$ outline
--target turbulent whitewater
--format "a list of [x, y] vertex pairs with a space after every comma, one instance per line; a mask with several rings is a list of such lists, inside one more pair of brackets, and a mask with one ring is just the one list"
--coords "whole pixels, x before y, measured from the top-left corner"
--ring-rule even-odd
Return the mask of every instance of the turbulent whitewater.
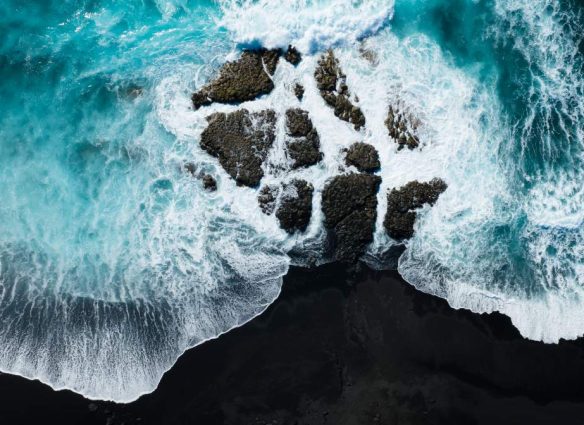
[[[433, 207], [422, 209], [397, 269], [416, 288], [445, 298], [453, 307], [506, 314], [525, 337], [551, 343], [584, 335], [584, 44], [584, 7], [575, 1], [529, 0], [388, 0], [194, 1], [170, 0], [32, 1], [0, 0], [0, 224], [0, 370], [40, 380], [56, 388], [69, 388], [88, 397], [127, 402], [155, 389], [163, 374], [185, 350], [243, 324], [262, 312], [277, 296], [289, 265], [322, 262], [323, 220], [320, 205], [323, 188], [343, 163], [342, 150], [355, 142], [368, 142], [379, 151], [381, 183], [374, 240], [363, 259], [374, 267], [387, 267], [384, 254], [397, 244], [382, 230], [388, 191], [414, 180], [444, 179], [448, 188]], [[238, 187], [214, 158], [198, 145], [209, 113], [272, 109], [280, 116], [300, 104], [290, 87], [300, 82], [307, 90], [301, 102], [319, 132], [323, 162], [293, 173], [314, 185], [313, 212], [307, 231], [289, 235], [259, 209], [256, 189]], [[190, 95], [206, 83], [225, 61], [237, 57], [243, 48], [285, 48], [293, 43], [304, 55], [297, 68], [281, 60], [273, 77], [273, 92], [242, 105], [219, 105], [193, 110]], [[319, 95], [313, 73], [321, 53], [332, 47], [368, 122], [360, 131], [337, 119]], [[422, 149], [401, 150], [389, 137], [384, 123], [389, 105], [404, 104], [419, 118]], [[262, 182], [279, 183], [285, 130], [280, 119]], [[210, 192], [183, 170], [186, 162], [217, 177], [218, 192]]]

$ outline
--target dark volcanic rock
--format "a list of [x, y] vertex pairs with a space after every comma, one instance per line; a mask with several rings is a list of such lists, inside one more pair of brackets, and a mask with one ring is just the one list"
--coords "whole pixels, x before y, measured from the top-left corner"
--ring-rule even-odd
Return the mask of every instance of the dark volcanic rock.
[[202, 177], [203, 185], [204, 189], [213, 192], [217, 190], [217, 182], [215, 178], [209, 174], [204, 174]]
[[388, 127], [389, 134], [399, 146], [399, 150], [403, 149], [406, 145], [410, 149], [414, 149], [419, 146], [420, 142], [416, 134], [417, 129], [419, 125], [419, 120], [409, 113], [402, 112], [396, 107], [389, 106], [389, 109], [387, 118], [385, 122], [387, 129]]
[[426, 183], [421, 183], [417, 181], [413, 181], [398, 189], [392, 189], [387, 198], [388, 202], [387, 211], [384, 221], [384, 226], [389, 235], [394, 239], [399, 240], [407, 239], [412, 237], [414, 232], [414, 224], [417, 216], [416, 209], [420, 208], [425, 204], [434, 205], [442, 193], [446, 190], [447, 186], [443, 180], [439, 179], [435, 179]]
[[376, 216], [377, 201], [376, 196], [381, 181], [381, 177], [364, 174], [350, 174], [333, 178], [324, 189], [322, 199], [322, 207], [325, 218], [325, 226], [328, 230], [333, 242], [335, 260], [353, 262], [357, 260], [372, 240]]
[[275, 71], [281, 53], [279, 49], [273, 50], [259, 49], [261, 50], [246, 50], [237, 61], [226, 63], [221, 69], [217, 78], [206, 85], [200, 90], [192, 95], [193, 106], [195, 110], [214, 102], [225, 103], [239, 103], [255, 99], [259, 96], [269, 93], [273, 90], [274, 86], [271, 76]]
[[276, 212], [276, 216], [280, 222], [280, 226], [289, 233], [293, 233], [297, 231], [305, 231], [310, 221], [312, 210], [313, 186], [303, 180], [295, 180], [283, 186], [279, 206]]
[[346, 164], [354, 166], [361, 172], [375, 172], [380, 168], [380, 164], [378, 152], [371, 144], [361, 143], [355, 143], [346, 151]]
[[335, 115], [339, 118], [354, 125], [355, 129], [358, 130], [365, 125], [365, 118], [360, 108], [353, 105], [350, 99], [350, 93], [346, 81], [346, 77], [343, 73], [332, 51], [331, 49], [323, 55], [319, 61], [315, 74], [318, 88], [325, 102], [334, 109]]
[[289, 233], [293, 233], [297, 231], [305, 231], [310, 221], [312, 210], [313, 186], [303, 180], [296, 179], [281, 186], [277, 186], [269, 185], [262, 188], [258, 197], [258, 202], [263, 213], [270, 216], [276, 209], [276, 217], [278, 218], [281, 228], [285, 230]]
[[287, 61], [293, 65], [297, 65], [301, 62], [302, 58], [302, 56], [300, 52], [294, 47], [290, 45], [289, 45], [284, 57]]
[[201, 147], [214, 157], [218, 158], [220, 163], [229, 175], [236, 180], [237, 184], [254, 187], [258, 185], [263, 175], [262, 165], [275, 138], [275, 127], [276, 117], [274, 111], [269, 110], [253, 113], [243, 109], [229, 114], [221, 113], [216, 113], [207, 117], [209, 124], [202, 134], [201, 139]]
[[301, 84], [297, 83], [296, 83], [294, 87], [294, 93], [298, 100], [302, 100], [304, 95], [305, 90], [303, 86]]
[[322, 154], [320, 151], [320, 140], [317, 132], [312, 123], [306, 111], [297, 108], [287, 110], [286, 114], [287, 134], [294, 139], [288, 141], [287, 146], [288, 154], [293, 161], [293, 168], [307, 167], [318, 163], [322, 158]]
[[271, 215], [275, 209], [277, 200], [280, 190], [278, 186], [267, 185], [262, 188], [258, 197], [258, 202], [263, 213], [267, 215]]

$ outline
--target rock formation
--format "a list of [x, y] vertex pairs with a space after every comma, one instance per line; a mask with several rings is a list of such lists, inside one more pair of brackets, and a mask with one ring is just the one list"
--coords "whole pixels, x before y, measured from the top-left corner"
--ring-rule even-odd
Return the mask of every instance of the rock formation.
[[390, 137], [399, 145], [398, 149], [400, 150], [407, 146], [410, 149], [414, 149], [420, 145], [420, 141], [416, 134], [419, 124], [419, 120], [409, 113], [400, 111], [397, 107], [390, 106], [385, 124], [388, 129]]
[[358, 130], [365, 125], [365, 117], [360, 108], [354, 105], [350, 99], [350, 93], [346, 81], [346, 77], [343, 73], [331, 49], [320, 58], [315, 74], [315, 77], [319, 91], [326, 103], [334, 109], [335, 116], [345, 121], [353, 124], [355, 129]]
[[258, 201], [262, 212], [268, 215], [275, 213], [282, 229], [291, 234], [298, 231], [302, 232], [305, 231], [310, 221], [312, 210], [313, 186], [304, 180], [295, 179], [288, 183], [283, 184], [282, 187], [274, 186], [267, 186], [263, 187], [258, 197]]
[[413, 181], [398, 189], [393, 189], [388, 193], [387, 200], [388, 201], [387, 212], [384, 221], [384, 227], [391, 238], [398, 240], [404, 240], [412, 237], [414, 233], [414, 226], [417, 215], [415, 210], [420, 208], [425, 204], [434, 205], [442, 193], [446, 190], [447, 186], [443, 180], [439, 179], [433, 179], [432, 181], [421, 183], [417, 181]]
[[352, 144], [346, 152], [345, 160], [347, 165], [354, 166], [360, 171], [363, 172], [371, 173], [379, 170], [380, 166], [379, 156], [377, 150], [372, 145], [360, 142]]
[[289, 45], [287, 50], [284, 56], [285, 60], [295, 66], [299, 64], [302, 60], [302, 56], [300, 52], [294, 47], [290, 45]]
[[244, 51], [239, 59], [233, 62], [227, 62], [220, 70], [217, 78], [192, 95], [193, 106], [195, 110], [214, 102], [223, 103], [239, 103], [252, 100], [273, 90], [274, 85], [271, 77], [274, 73], [281, 53], [279, 49], [272, 50], [261, 49]]
[[322, 154], [320, 151], [320, 140], [317, 132], [312, 123], [306, 111], [297, 108], [287, 110], [286, 115], [287, 134], [292, 139], [287, 142], [288, 155], [293, 161], [292, 168], [308, 167], [317, 163], [322, 159]]
[[377, 199], [376, 195], [381, 181], [381, 177], [365, 174], [351, 174], [334, 177], [325, 187], [322, 198], [322, 208], [325, 218], [325, 227], [328, 229], [334, 251], [334, 260], [350, 262], [356, 261], [363, 253], [368, 245], [372, 242], [376, 216]]
[[273, 110], [265, 110], [260, 112], [250, 113], [247, 109], [242, 109], [229, 114], [221, 113], [216, 113], [207, 117], [209, 124], [201, 136], [201, 147], [211, 155], [219, 159], [220, 164], [230, 176], [236, 180], [237, 184], [252, 187], [258, 186], [264, 174], [262, 165], [275, 138], [275, 130], [276, 116]]

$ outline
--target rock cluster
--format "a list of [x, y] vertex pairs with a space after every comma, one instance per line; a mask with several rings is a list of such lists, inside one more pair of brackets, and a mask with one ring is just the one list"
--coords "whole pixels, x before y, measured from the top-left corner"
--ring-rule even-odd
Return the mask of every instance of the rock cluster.
[[265, 186], [260, 192], [258, 199], [261, 209], [266, 215], [271, 215], [274, 211], [282, 229], [291, 234], [298, 231], [302, 232], [305, 231], [310, 221], [312, 210], [313, 186], [304, 180], [295, 179], [288, 183], [283, 184], [282, 187], [274, 186]]
[[414, 149], [419, 146], [420, 142], [416, 134], [419, 124], [419, 120], [409, 113], [402, 112], [396, 107], [389, 106], [389, 109], [387, 118], [385, 122], [387, 129], [388, 127], [389, 134], [399, 146], [398, 149], [401, 150], [406, 146], [410, 149]]
[[359, 107], [353, 105], [350, 99], [350, 93], [346, 81], [346, 77], [343, 73], [331, 49], [320, 58], [315, 73], [315, 78], [321, 95], [327, 104], [333, 108], [336, 116], [342, 120], [353, 124], [355, 129], [358, 130], [365, 125], [365, 117]]
[[353, 262], [359, 258], [373, 239], [373, 234], [376, 217], [377, 200], [376, 195], [381, 181], [380, 177], [367, 174], [351, 174], [334, 177], [325, 187], [322, 197], [322, 208], [325, 219], [325, 227], [328, 229], [334, 251], [334, 258], [339, 261]]
[[364, 172], [371, 173], [379, 170], [380, 166], [379, 156], [377, 150], [370, 144], [360, 142], [358, 143], [354, 143], [346, 152], [345, 160], [347, 165], [356, 167], [359, 171]]
[[262, 165], [275, 138], [275, 130], [276, 116], [273, 110], [267, 110], [251, 113], [246, 109], [242, 109], [229, 114], [221, 113], [216, 113], [207, 117], [209, 125], [203, 132], [201, 136], [201, 147], [211, 155], [219, 159], [220, 164], [230, 176], [236, 180], [237, 184], [252, 187], [258, 186], [264, 174]]
[[203, 188], [208, 191], [213, 192], [217, 190], [217, 182], [215, 178], [210, 174], [201, 172], [197, 172], [197, 168], [195, 164], [189, 162], [184, 166], [185, 170], [191, 174], [192, 176], [197, 178], [201, 180], [203, 184]]
[[300, 52], [294, 47], [290, 45], [289, 45], [287, 50], [284, 56], [285, 60], [292, 64], [296, 66], [297, 65], [301, 62], [302, 58], [302, 56]]
[[292, 168], [308, 167], [317, 163], [322, 159], [322, 154], [320, 151], [320, 140], [318, 134], [309, 117], [308, 112], [297, 108], [286, 110], [286, 117], [287, 133], [291, 139], [287, 144], [288, 155], [293, 161]]
[[432, 181], [421, 183], [417, 181], [413, 181], [398, 189], [393, 189], [388, 193], [387, 200], [388, 201], [387, 212], [384, 221], [384, 226], [389, 235], [394, 239], [399, 240], [409, 239], [413, 236], [414, 230], [414, 224], [417, 216], [416, 209], [420, 208], [425, 204], [433, 205], [447, 188], [446, 183], [440, 179], [433, 179]]
[[206, 85], [200, 90], [192, 95], [193, 106], [195, 110], [214, 102], [223, 103], [239, 103], [255, 99], [259, 96], [269, 93], [273, 90], [274, 85], [271, 77], [275, 71], [281, 53], [279, 49], [272, 50], [261, 49], [244, 51], [238, 60], [226, 63], [221, 69], [217, 78]]

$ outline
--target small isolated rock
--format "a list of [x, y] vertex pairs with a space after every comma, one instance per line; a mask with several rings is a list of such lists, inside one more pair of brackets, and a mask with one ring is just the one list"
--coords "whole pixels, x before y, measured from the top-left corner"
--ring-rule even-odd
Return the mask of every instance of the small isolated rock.
[[200, 90], [192, 95], [193, 106], [195, 110], [214, 102], [223, 103], [239, 103], [252, 100], [273, 90], [274, 85], [271, 77], [275, 71], [281, 53], [279, 49], [272, 50], [261, 49], [244, 51], [239, 59], [233, 62], [228, 62], [220, 69], [218, 77], [206, 85]]
[[322, 154], [320, 151], [320, 140], [318, 134], [309, 117], [308, 112], [297, 108], [286, 110], [286, 115], [287, 133], [292, 139], [287, 142], [287, 147], [288, 155], [293, 160], [292, 168], [306, 167], [317, 164], [322, 158]]
[[219, 159], [220, 164], [230, 176], [236, 180], [237, 184], [256, 188], [264, 174], [262, 165], [275, 139], [275, 130], [276, 116], [273, 110], [265, 110], [260, 112], [250, 113], [246, 108], [232, 113], [215, 113], [206, 118], [209, 124], [201, 136], [201, 147], [211, 155]]
[[279, 186], [267, 185], [262, 188], [258, 197], [258, 201], [260, 208], [265, 215], [270, 215], [274, 212], [276, 205], [277, 200], [280, 190]]
[[409, 113], [400, 111], [397, 107], [390, 106], [385, 124], [388, 129], [390, 137], [399, 145], [398, 150], [400, 150], [407, 146], [411, 150], [416, 148], [421, 144], [416, 134], [419, 124], [419, 120]]
[[387, 211], [384, 221], [384, 227], [391, 238], [398, 240], [410, 239], [414, 233], [414, 226], [417, 215], [415, 210], [420, 208], [425, 204], [434, 205], [438, 198], [447, 188], [446, 183], [440, 179], [433, 179], [432, 181], [423, 183], [417, 181], [413, 181], [398, 189], [392, 189], [388, 194], [387, 198], [388, 202]]
[[217, 190], [217, 182], [215, 178], [209, 174], [205, 174], [202, 176], [202, 180], [204, 189], [213, 192]]
[[294, 87], [294, 93], [298, 100], [302, 100], [304, 95], [305, 91], [304, 87], [301, 84], [297, 83], [296, 83]]
[[360, 108], [352, 104], [350, 100], [350, 93], [346, 81], [346, 77], [343, 73], [332, 51], [330, 50], [322, 56], [318, 63], [315, 73], [315, 77], [320, 94], [327, 104], [333, 108], [336, 116], [342, 120], [353, 124], [355, 129], [358, 130], [365, 125], [365, 117]]
[[276, 214], [282, 228], [290, 234], [299, 231], [304, 232], [308, 226], [311, 217], [312, 209], [313, 188], [310, 184], [303, 180], [295, 180], [283, 186], [279, 204]]
[[327, 184], [323, 192], [322, 201], [322, 208], [325, 218], [325, 226], [328, 230], [334, 250], [334, 258], [339, 261], [354, 262], [362, 255], [368, 245], [372, 242], [376, 216], [377, 200], [376, 195], [381, 181], [380, 177], [367, 174], [350, 174], [335, 177]]
[[379, 170], [380, 166], [379, 156], [377, 150], [372, 145], [360, 142], [350, 146], [346, 153], [346, 158], [345, 158], [347, 165], [354, 166], [360, 171], [370, 173]]
[[290, 45], [289, 45], [284, 57], [286, 61], [290, 63], [295, 66], [299, 64], [302, 60], [302, 56], [300, 52], [294, 47]]

